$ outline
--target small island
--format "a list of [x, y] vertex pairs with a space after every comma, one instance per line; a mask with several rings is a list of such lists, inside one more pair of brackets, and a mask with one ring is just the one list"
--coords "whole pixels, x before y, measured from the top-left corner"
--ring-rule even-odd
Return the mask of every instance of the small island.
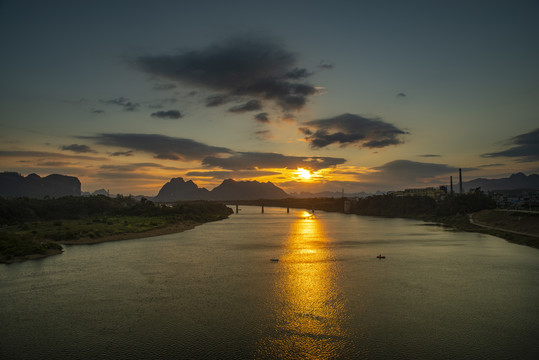
[[62, 244], [87, 244], [154, 236], [185, 231], [203, 223], [226, 219], [233, 211], [223, 204], [212, 202], [178, 202], [170, 204], [157, 204], [145, 199], [137, 200], [131, 197], [120, 196], [113, 198], [101, 195], [87, 197], [73, 196], [43, 199], [15, 198], [7, 199], [0, 197], [0, 263], [9, 263], [39, 258], [62, 253]]

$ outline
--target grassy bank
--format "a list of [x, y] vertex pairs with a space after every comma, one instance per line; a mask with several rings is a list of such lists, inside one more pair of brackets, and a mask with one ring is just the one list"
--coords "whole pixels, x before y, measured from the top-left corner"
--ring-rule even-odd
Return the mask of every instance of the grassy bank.
[[472, 221], [484, 227], [476, 225], [470, 224], [470, 226], [474, 226], [476, 231], [499, 237], [511, 242], [532, 247], [539, 249], [539, 213], [516, 211], [483, 210], [472, 215]]
[[71, 197], [67, 198], [40, 200], [30, 199], [0, 199], [0, 262], [6, 263], [36, 258], [61, 253], [63, 248], [58, 244], [84, 244], [153, 236], [183, 231], [202, 223], [224, 219], [233, 211], [222, 204], [204, 202], [194, 203], [177, 203], [172, 206], [160, 206], [147, 201], [139, 202], [129, 198], [112, 199], [103, 197], [79, 198]]

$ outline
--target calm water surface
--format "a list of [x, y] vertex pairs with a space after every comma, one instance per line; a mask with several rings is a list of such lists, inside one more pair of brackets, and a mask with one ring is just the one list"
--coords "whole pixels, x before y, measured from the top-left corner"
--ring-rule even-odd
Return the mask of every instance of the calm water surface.
[[[319, 212], [313, 218], [303, 211], [267, 208], [263, 215], [257, 207], [245, 207], [227, 220], [203, 225], [187, 232], [150, 238], [91, 245], [66, 246], [64, 254], [36, 261], [0, 266], [0, 359], [151, 359], [539, 359], [539, 251], [486, 235], [457, 232], [411, 220], [374, 218]], [[375, 258], [380, 253], [387, 257], [383, 261]]]

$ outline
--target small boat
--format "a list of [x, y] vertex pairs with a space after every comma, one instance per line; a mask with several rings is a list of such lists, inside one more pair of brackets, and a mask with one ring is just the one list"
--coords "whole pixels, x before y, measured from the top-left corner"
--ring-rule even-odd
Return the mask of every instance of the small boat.
[[277, 258], [271, 258], [270, 261], [274, 262], [278, 262], [280, 260]]
[[380, 254], [381, 255], [376, 256], [377, 259], [385, 259], [386, 257]]

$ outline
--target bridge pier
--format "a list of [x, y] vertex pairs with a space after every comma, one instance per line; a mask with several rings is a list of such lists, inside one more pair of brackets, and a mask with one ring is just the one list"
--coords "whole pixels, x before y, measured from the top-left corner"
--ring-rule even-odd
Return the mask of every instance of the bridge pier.
[[263, 215], [264, 211], [264, 205], [261, 205], [261, 212]]
[[236, 204], [236, 211], [235, 211], [237, 215], [239, 212], [239, 206], [240, 205]]
[[287, 206], [287, 214], [289, 214], [290, 210], [289, 206], [288, 208]]

